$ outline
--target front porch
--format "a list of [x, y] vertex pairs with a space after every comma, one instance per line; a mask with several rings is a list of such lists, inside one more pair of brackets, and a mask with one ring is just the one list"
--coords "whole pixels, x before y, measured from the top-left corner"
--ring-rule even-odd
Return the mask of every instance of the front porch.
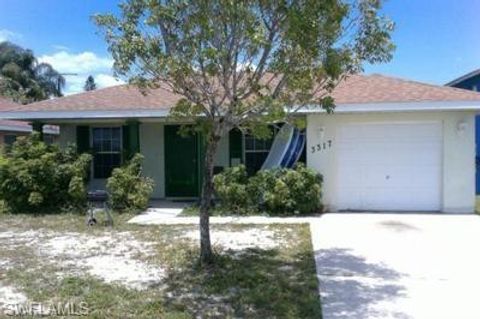
[[[152, 199], [194, 199], [199, 196], [202, 182], [201, 172], [203, 163], [204, 145], [204, 140], [199, 133], [184, 135], [179, 134], [180, 125], [170, 122], [166, 119], [150, 120], [137, 121], [107, 120], [95, 122], [89, 120], [60, 123], [61, 133], [59, 144], [65, 146], [72, 143], [76, 143], [79, 152], [88, 152], [94, 155], [89, 183], [89, 190], [100, 190], [105, 189], [106, 181], [114, 168], [118, 166], [133, 154], [139, 152], [144, 156], [143, 169], [144, 175], [153, 179], [155, 183]], [[237, 130], [232, 130], [220, 140], [219, 147], [215, 158], [214, 169], [217, 173], [228, 167], [245, 163], [248, 172], [252, 174], [259, 170], [268, 155], [274, 138], [261, 140]], [[301, 159], [305, 161], [305, 151]]]

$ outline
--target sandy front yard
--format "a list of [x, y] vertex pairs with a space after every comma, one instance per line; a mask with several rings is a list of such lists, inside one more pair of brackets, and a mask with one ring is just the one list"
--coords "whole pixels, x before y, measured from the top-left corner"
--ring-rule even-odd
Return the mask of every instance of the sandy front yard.
[[138, 226], [125, 223], [130, 216], [119, 216], [114, 229], [95, 227], [90, 229], [83, 225], [83, 217], [74, 215], [54, 215], [40, 217], [18, 216], [0, 216], [0, 313], [12, 310], [13, 305], [34, 303], [83, 303], [87, 305], [89, 315], [101, 317], [105, 315], [141, 318], [162, 315], [177, 318], [229, 316], [249, 316], [318, 317], [320, 313], [313, 257], [308, 226], [304, 225], [256, 225], [215, 226], [212, 230], [212, 241], [219, 257], [217, 265], [208, 270], [199, 269], [195, 262], [198, 251], [198, 230], [193, 226]]

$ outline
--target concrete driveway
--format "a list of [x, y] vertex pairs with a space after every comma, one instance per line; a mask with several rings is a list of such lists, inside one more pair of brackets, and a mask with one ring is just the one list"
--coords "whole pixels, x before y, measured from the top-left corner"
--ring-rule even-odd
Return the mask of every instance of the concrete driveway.
[[311, 224], [313, 242], [319, 279], [324, 319], [345, 318], [424, 318], [429, 319], [450, 318], [480, 318], [480, 217], [473, 215], [407, 214], [341, 214], [326, 214]]

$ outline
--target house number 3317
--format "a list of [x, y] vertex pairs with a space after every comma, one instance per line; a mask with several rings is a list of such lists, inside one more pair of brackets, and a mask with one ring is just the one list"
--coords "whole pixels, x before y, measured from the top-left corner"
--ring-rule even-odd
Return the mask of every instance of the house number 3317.
[[316, 144], [312, 146], [311, 147], [311, 153], [314, 153], [326, 150], [327, 149], [331, 148], [332, 144], [332, 142], [333, 141], [329, 140], [328, 141]]

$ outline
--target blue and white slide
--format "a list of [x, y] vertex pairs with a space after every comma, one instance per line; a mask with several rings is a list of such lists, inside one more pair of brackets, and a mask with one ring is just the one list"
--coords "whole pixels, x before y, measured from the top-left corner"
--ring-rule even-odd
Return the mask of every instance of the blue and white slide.
[[273, 144], [267, 157], [261, 168], [262, 169], [270, 169], [282, 167], [292, 168], [301, 156], [305, 143], [305, 135], [298, 129], [286, 123], [279, 131], [275, 137]]
[[305, 146], [306, 139], [304, 134], [297, 129], [295, 130], [299, 131], [297, 142], [294, 145], [294, 149], [289, 161], [286, 167], [291, 168], [294, 166], [299, 159]]

